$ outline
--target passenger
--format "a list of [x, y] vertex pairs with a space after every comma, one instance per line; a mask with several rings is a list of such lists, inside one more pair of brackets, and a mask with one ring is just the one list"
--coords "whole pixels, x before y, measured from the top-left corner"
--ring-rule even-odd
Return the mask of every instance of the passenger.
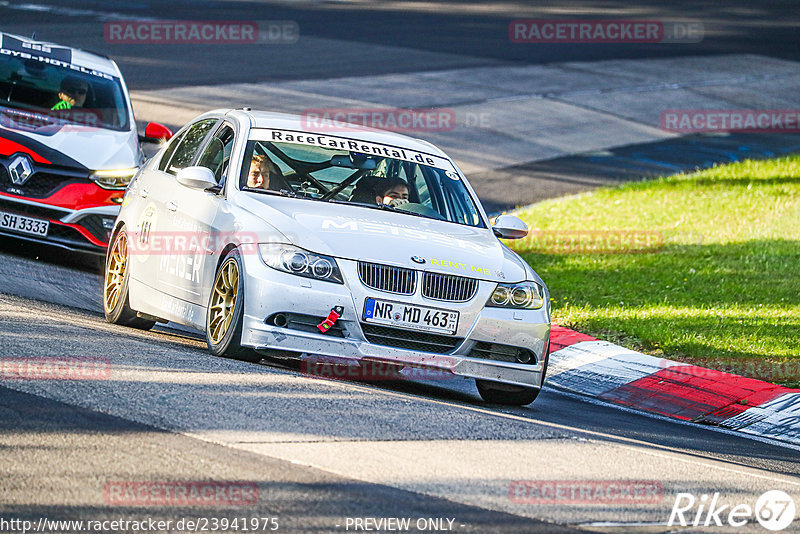
[[50, 110], [67, 110], [76, 107], [83, 107], [87, 98], [88, 88], [88, 83], [84, 80], [76, 76], [68, 75], [61, 81], [60, 90], [58, 94], [59, 101]]
[[394, 178], [378, 184], [376, 194], [375, 200], [377, 204], [381, 204], [390, 205], [394, 207], [398, 207], [403, 205], [409, 203], [409, 189], [406, 181], [398, 178]]
[[[281, 173], [275, 164], [265, 155], [256, 155], [252, 158], [247, 181], [247, 186], [251, 188], [259, 188], [265, 190], [270, 190], [270, 178], [272, 174], [276, 177], [280, 177]], [[272, 181], [277, 182], [277, 180]]]

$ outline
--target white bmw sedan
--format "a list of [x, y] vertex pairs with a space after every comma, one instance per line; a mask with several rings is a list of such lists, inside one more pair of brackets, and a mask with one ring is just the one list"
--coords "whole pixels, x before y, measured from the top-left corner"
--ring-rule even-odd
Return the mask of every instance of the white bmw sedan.
[[128, 187], [113, 232], [106, 263], [103, 301], [108, 322], [148, 329], [156, 322], [170, 321], [203, 331], [212, 354], [254, 361], [273, 352], [331, 356], [359, 363], [380, 362], [400, 368], [424, 368], [476, 379], [479, 392], [487, 402], [521, 405], [534, 401], [543, 383], [548, 359], [550, 327], [549, 293], [543, 281], [521, 258], [498, 240], [525, 237], [528, 227], [514, 216], [499, 216], [492, 226], [466, 179], [451, 159], [427, 142], [392, 133], [353, 127], [333, 129], [310, 128], [300, 116], [244, 110], [216, 110], [200, 116], [182, 129], [139, 172]]

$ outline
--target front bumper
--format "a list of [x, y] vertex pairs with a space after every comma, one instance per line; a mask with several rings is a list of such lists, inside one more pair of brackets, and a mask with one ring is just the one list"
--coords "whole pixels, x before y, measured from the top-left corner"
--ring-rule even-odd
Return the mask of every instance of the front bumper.
[[[546, 353], [549, 342], [550, 324], [547, 306], [539, 310], [517, 310], [483, 307], [496, 284], [481, 280], [476, 296], [464, 303], [433, 301], [418, 294], [403, 297], [367, 288], [359, 281], [356, 261], [337, 260], [345, 281], [344, 285], [307, 279], [273, 270], [262, 263], [258, 253], [245, 255], [245, 312], [243, 325], [242, 344], [256, 349], [269, 349], [358, 360], [367, 360], [447, 371], [453, 375], [537, 388], [542, 386], [547, 358]], [[391, 300], [402, 300], [407, 303], [460, 311], [460, 320], [454, 339], [454, 349], [436, 353], [370, 342], [362, 326], [364, 302], [367, 297]], [[345, 309], [337, 324], [337, 336], [267, 324], [267, 319], [278, 313], [316, 317], [321, 322], [336, 305]], [[535, 363], [520, 363], [473, 357], [478, 342], [523, 348], [535, 354]]]
[[42, 220], [46, 220], [50, 223], [47, 235], [43, 236], [32, 235], [0, 228], [0, 234], [24, 240], [52, 245], [71, 250], [105, 254], [110, 230], [119, 211], [119, 205], [99, 206], [76, 210], [12, 196], [0, 194], [0, 212], [9, 213]]

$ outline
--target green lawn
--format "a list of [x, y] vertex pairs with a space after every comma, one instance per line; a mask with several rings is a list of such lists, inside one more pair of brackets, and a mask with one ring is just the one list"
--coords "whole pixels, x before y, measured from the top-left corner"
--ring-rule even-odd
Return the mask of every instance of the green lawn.
[[[507, 242], [535, 268], [551, 289], [554, 322], [644, 352], [789, 385], [800, 383], [800, 155], [772, 160], [751, 160], [700, 171], [594, 191], [586, 194], [543, 202], [519, 213], [534, 231], [530, 239]], [[618, 240], [601, 241], [606, 236], [623, 236], [629, 247], [619, 254]], [[637, 243], [630, 236], [640, 236]]]

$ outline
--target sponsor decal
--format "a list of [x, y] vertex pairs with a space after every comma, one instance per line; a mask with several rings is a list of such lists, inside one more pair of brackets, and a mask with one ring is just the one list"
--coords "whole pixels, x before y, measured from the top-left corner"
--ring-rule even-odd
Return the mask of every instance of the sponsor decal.
[[405, 148], [371, 142], [315, 133], [265, 129], [266, 138], [257, 140], [292, 143], [358, 152], [363, 154], [394, 158], [417, 163], [446, 170], [454, 170], [452, 163], [446, 158]]
[[469, 265], [462, 263], [453, 261], [431, 258], [430, 261], [431, 265], [435, 265], [440, 267], [459, 270], [466, 272], [476, 273], [488, 276], [491, 276], [491, 272], [488, 268], [473, 265]]
[[[33, 50], [28, 51], [24, 50], [15, 50], [4, 47], [0, 49], [0, 55], [29, 60], [33, 60], [59, 67], [70, 69], [77, 72], [90, 75], [108, 80], [118, 80], [115, 76], [90, 68], [73, 64], [68, 60], [60, 59], [56, 57]], [[6, 39], [4, 36], [4, 44]]]
[[413, 240], [420, 240], [451, 247], [456, 246], [463, 249], [469, 249], [482, 254], [487, 254], [491, 247], [461, 239], [429, 230], [409, 227], [393, 224], [366, 222], [356, 219], [350, 219], [338, 218], [338, 220], [325, 218], [320, 221], [320, 230], [342, 233], [382, 235], [392, 235], [407, 238]]

